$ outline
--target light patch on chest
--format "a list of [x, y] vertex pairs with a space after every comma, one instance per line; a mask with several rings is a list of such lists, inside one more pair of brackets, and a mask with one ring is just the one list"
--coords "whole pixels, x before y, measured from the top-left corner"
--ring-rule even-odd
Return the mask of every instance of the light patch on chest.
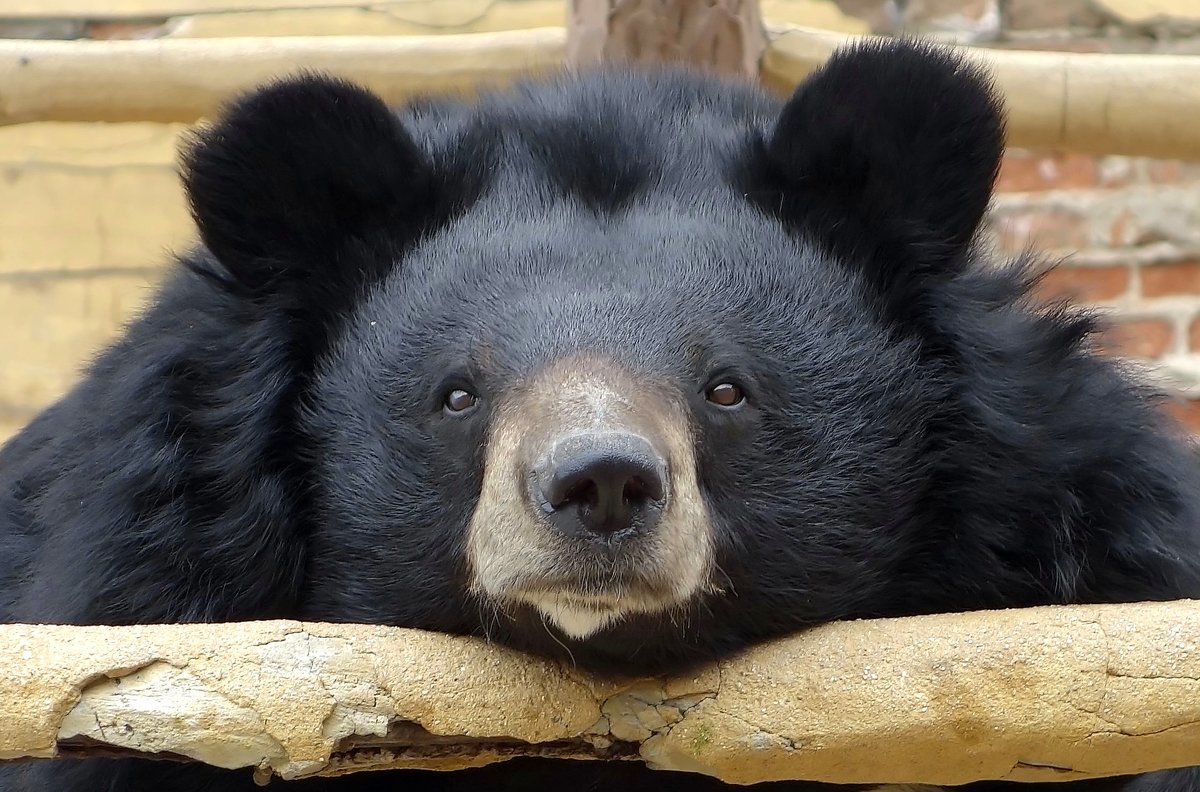
[[584, 640], [623, 618], [640, 613], [652, 613], [663, 609], [659, 601], [635, 594], [625, 593], [606, 596], [594, 596], [578, 594], [545, 593], [526, 597], [525, 601], [534, 606], [541, 615], [568, 636], [577, 640]]
[[601, 609], [602, 608], [579, 607], [560, 601], [560, 597], [538, 597], [533, 604], [541, 615], [560, 629], [563, 633], [576, 640], [584, 640], [618, 620], [626, 613], [625, 609], [616, 607]]

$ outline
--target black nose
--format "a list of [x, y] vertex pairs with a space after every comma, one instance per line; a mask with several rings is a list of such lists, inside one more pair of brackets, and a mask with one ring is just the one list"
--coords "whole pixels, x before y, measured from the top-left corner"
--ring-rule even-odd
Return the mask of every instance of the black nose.
[[549, 513], [552, 523], [564, 533], [611, 540], [626, 538], [654, 527], [661, 513], [665, 494], [666, 465], [648, 441], [636, 435], [612, 432], [580, 435], [565, 438], [557, 442], [536, 474], [540, 484], [543, 508]]

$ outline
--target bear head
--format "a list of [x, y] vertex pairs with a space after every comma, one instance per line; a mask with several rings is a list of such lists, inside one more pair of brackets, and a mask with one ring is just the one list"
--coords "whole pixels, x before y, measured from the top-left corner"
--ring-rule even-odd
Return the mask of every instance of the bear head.
[[861, 44], [838, 53], [782, 104], [748, 87], [690, 74], [598, 73], [481, 97], [472, 103], [424, 102], [394, 113], [367, 90], [312, 74], [277, 83], [240, 99], [190, 144], [184, 180], [206, 249], [192, 266], [257, 310], [288, 316], [312, 509], [303, 614], [306, 618], [373, 622], [486, 635], [524, 648], [565, 653], [588, 666], [650, 669], [711, 657], [757, 639], [829, 620], [903, 610], [899, 580], [933, 485], [931, 435], [948, 414], [954, 380], [945, 329], [936, 319], [948, 284], [969, 267], [1004, 143], [1000, 107], [985, 77], [943, 50], [903, 41]]

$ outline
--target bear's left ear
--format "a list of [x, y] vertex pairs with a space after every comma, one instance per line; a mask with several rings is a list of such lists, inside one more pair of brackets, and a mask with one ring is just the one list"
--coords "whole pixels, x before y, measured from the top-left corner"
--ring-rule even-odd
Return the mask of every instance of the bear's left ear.
[[860, 269], [883, 290], [913, 288], [903, 280], [924, 275], [946, 275], [961, 263], [988, 206], [1004, 147], [1004, 124], [1001, 104], [986, 76], [944, 47], [905, 40], [883, 40], [859, 44], [837, 51], [826, 64], [802, 83], [786, 104], [761, 153], [768, 187], [759, 204], [829, 245], [841, 260]]
[[223, 272], [207, 272], [254, 295], [272, 294], [307, 281], [326, 293], [368, 274], [341, 270], [366, 266], [361, 260], [340, 268], [338, 252], [346, 242], [382, 228], [401, 235], [419, 223], [430, 202], [431, 167], [397, 117], [377, 96], [347, 82], [322, 76], [304, 75], [273, 83], [231, 102], [214, 124], [196, 133], [183, 153], [183, 182], [202, 241], [219, 261]]

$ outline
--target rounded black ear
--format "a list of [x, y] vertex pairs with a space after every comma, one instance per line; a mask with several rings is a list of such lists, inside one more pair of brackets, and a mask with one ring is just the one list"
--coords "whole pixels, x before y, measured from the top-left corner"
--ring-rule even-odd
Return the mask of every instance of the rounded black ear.
[[390, 223], [400, 230], [411, 225], [428, 199], [430, 165], [397, 118], [376, 95], [346, 82], [324, 76], [302, 75], [268, 85], [230, 103], [215, 123], [195, 133], [183, 151], [183, 181], [201, 239], [236, 283], [252, 290], [278, 287], [281, 281], [305, 278], [319, 268], [332, 268], [333, 254], [348, 240]]
[[842, 259], [859, 263], [887, 289], [895, 278], [952, 267], [963, 260], [964, 249], [972, 242], [988, 205], [1004, 148], [1003, 109], [988, 77], [948, 48], [904, 39], [868, 41], [840, 50], [799, 86], [782, 111], [762, 153], [779, 192], [762, 201], [776, 200], [775, 210], [831, 246]]

